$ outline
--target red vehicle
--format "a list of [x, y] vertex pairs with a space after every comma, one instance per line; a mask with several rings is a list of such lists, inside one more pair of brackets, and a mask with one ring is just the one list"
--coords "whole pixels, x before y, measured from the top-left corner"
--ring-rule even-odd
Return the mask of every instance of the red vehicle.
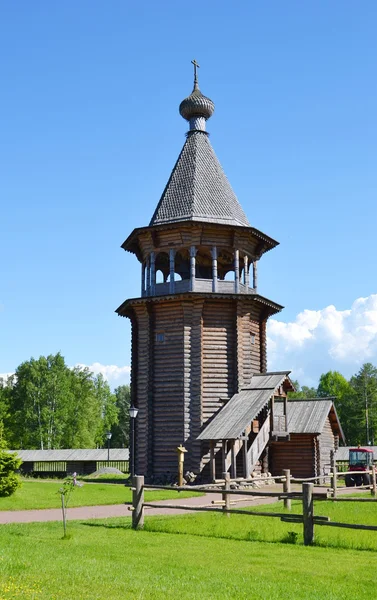
[[366, 473], [374, 463], [374, 459], [373, 450], [359, 447], [357, 448], [349, 448], [349, 471], [353, 472], [357, 471], [357, 473], [346, 474], [345, 481], [347, 487], [366, 485], [370, 485], [370, 477], [368, 473]]

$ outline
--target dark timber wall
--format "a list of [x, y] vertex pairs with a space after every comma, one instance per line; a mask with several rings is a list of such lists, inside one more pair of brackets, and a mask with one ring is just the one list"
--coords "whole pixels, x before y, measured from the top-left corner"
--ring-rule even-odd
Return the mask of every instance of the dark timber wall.
[[137, 445], [136, 470], [148, 476], [177, 472], [177, 456], [175, 450], [178, 445], [184, 444], [188, 451], [184, 467], [199, 473], [208, 461], [208, 447], [195, 441], [202, 427], [223, 405], [224, 400], [231, 398], [238, 390], [250, 383], [252, 373], [263, 371], [265, 351], [265, 337], [263, 321], [263, 308], [248, 297], [230, 298], [207, 298], [191, 295], [183, 295], [178, 298], [162, 298], [156, 302], [143, 301], [134, 306], [132, 320], [132, 398], [140, 410], [136, 422]]
[[269, 456], [271, 473], [276, 476], [281, 475], [283, 470], [289, 468], [293, 477], [311, 477], [317, 475], [316, 442], [316, 436], [312, 434], [291, 434], [290, 441], [275, 442], [271, 442], [269, 446], [270, 451]]

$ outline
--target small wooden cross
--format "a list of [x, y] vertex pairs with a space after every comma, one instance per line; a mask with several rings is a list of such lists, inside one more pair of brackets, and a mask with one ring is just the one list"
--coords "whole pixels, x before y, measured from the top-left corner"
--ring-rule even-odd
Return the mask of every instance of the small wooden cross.
[[197, 68], [200, 68], [200, 66], [195, 59], [190, 62], [194, 65], [194, 81], [197, 82]]

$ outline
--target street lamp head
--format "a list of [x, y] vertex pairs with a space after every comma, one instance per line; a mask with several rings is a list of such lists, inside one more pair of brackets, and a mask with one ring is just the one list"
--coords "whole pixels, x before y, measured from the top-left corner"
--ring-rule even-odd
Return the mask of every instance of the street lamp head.
[[111, 431], [107, 431], [109, 432], [106, 432], [106, 437], [109, 441], [110, 440], [112, 436], [112, 432]]
[[129, 411], [129, 415], [131, 419], [135, 419], [136, 418], [138, 413], [138, 409], [135, 407], [134, 406], [130, 406]]

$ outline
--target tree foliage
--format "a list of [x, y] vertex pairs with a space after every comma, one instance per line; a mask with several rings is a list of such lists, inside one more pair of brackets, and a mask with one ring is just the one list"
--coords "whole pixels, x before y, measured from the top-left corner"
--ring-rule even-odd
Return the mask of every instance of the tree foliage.
[[294, 392], [290, 392], [289, 394], [289, 398], [296, 399], [306, 399], [313, 398], [317, 397], [317, 391], [316, 389], [312, 387], [304, 386], [301, 387], [298, 381], [294, 379], [293, 384], [294, 386], [296, 391]]
[[48, 449], [71, 448], [91, 448], [102, 446], [105, 441], [105, 432], [118, 422], [118, 410], [115, 396], [101, 374], [96, 377], [86, 368], [82, 369], [78, 368], [71, 369], [66, 365], [63, 357], [59, 353], [36, 359], [32, 358], [19, 366], [11, 383], [0, 391], [0, 415], [4, 413], [4, 420], [9, 441], [13, 448]]
[[116, 401], [116, 406], [118, 410], [118, 423], [114, 424], [112, 430], [112, 446], [121, 448], [129, 446], [129, 423], [130, 393], [130, 385], [121, 385], [114, 390]]
[[289, 394], [289, 398], [328, 397], [335, 397], [334, 401], [341, 425], [348, 445], [373, 444], [377, 443], [377, 368], [370, 363], [366, 363], [361, 368], [349, 381], [340, 373], [336, 371], [330, 371], [321, 375], [317, 390], [299, 386], [298, 382], [294, 382], [297, 392]]
[[351, 378], [350, 383], [353, 389], [355, 397], [355, 404], [354, 408], [355, 420], [355, 424], [357, 424], [357, 434], [355, 442], [365, 443], [374, 445], [377, 432], [377, 368], [370, 363], [366, 363], [361, 368], [357, 374]]

